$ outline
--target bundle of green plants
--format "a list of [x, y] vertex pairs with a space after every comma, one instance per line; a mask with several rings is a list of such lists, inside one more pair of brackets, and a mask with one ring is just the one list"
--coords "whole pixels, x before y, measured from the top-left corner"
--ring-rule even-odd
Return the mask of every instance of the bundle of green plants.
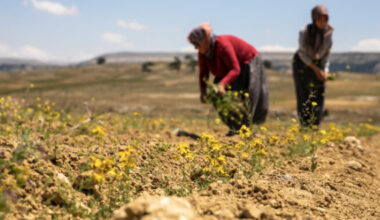
[[218, 89], [216, 84], [207, 81], [207, 88], [208, 86], [207, 94], [206, 98], [208, 103], [212, 104], [223, 122], [231, 127], [236, 130], [239, 130], [242, 125], [250, 125], [250, 117], [249, 104], [248, 102], [249, 94], [243, 91], [235, 91], [230, 89], [232, 88], [227, 88], [225, 95], [218, 94]]

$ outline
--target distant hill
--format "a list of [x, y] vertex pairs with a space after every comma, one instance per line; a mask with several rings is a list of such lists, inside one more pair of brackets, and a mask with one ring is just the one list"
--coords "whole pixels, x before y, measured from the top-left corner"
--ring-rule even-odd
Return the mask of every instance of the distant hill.
[[42, 62], [37, 60], [27, 59], [6, 58], [0, 58], [0, 72], [11, 72], [26, 71], [30, 71], [44, 69], [52, 69], [57, 68], [63, 66], [61, 65], [60, 65], [49, 63]]
[[[380, 53], [332, 53], [330, 61], [330, 72], [347, 71], [358, 73], [380, 73]], [[183, 59], [185, 55], [190, 54], [196, 59], [196, 54], [192, 53], [143, 53], [121, 52], [117, 53], [105, 54], [82, 63], [79, 65], [91, 65], [96, 64], [96, 60], [100, 57], [104, 57], [107, 63], [111, 64], [132, 63], [140, 63], [148, 61], [154, 62], [161, 61], [173, 61], [175, 56]], [[293, 53], [270, 52], [263, 52], [262, 55], [263, 59], [271, 62], [273, 69], [283, 72], [290, 72], [292, 68], [291, 68]], [[347, 69], [348, 65], [350, 69]]]
[[351, 72], [366, 73], [380, 73], [380, 53], [334, 53], [336, 54], [332, 54], [331, 61], [331, 65], [330, 67], [331, 71], [341, 71], [341, 70], [346, 68], [347, 65], [349, 65], [349, 71]]
[[[330, 59], [330, 72], [348, 71], [358, 73], [369, 73], [376, 74], [380, 73], [380, 53], [354, 53], [349, 52], [345, 53], [332, 53]], [[291, 65], [292, 63], [293, 53], [262, 53], [263, 59], [268, 60], [272, 63], [272, 68], [284, 72], [288, 72], [292, 69]]]
[[[345, 53], [332, 53], [330, 61], [330, 72], [348, 71], [358, 73], [365, 73], [376, 74], [380, 73], [380, 53], [354, 53], [349, 52]], [[115, 53], [103, 54], [87, 61], [74, 64], [70, 64], [70, 66], [78, 66], [97, 65], [98, 58], [104, 58], [105, 64], [119, 64], [151, 62], [158, 62], [162, 61], [166, 62], [173, 61], [176, 56], [183, 60], [185, 56], [189, 54], [196, 58], [198, 56], [194, 53], [172, 52], [119, 52]], [[0, 57], [0, 71], [4, 72], [21, 71], [58, 68], [63, 67], [63, 65], [52, 64], [34, 60], [2, 59]], [[292, 68], [291, 68], [293, 53], [268, 52], [261, 53], [264, 60], [270, 61], [272, 68], [282, 72], [291, 72]]]
[[[106, 63], [109, 64], [113, 64], [134, 63], [141, 63], [149, 61], [154, 62], [158, 62], [167, 61], [165, 62], [173, 61], [176, 56], [183, 60], [186, 55], [192, 53], [170, 52], [148, 52], [144, 53], [132, 52], [119, 52], [117, 53], [103, 54], [92, 59], [78, 64], [79, 66], [86, 65], [92, 65], [97, 64], [98, 57], [99, 58], [105, 58]], [[196, 54], [191, 54], [193, 55], [195, 59], [196, 58]]]

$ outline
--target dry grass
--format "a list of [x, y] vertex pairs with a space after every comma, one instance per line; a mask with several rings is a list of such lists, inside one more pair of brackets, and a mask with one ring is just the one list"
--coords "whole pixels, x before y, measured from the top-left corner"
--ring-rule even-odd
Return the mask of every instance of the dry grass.
[[[153, 73], [142, 73], [140, 65], [135, 64], [123, 65], [115, 65], [93, 66], [77, 68], [70, 68], [24, 73], [0, 74], [0, 96], [12, 96], [27, 99], [34, 99], [38, 97], [55, 101], [57, 105], [69, 111], [84, 112], [83, 102], [89, 101], [95, 97], [96, 109], [100, 111], [110, 110], [115, 111], [121, 111], [137, 109], [149, 109], [157, 114], [188, 113], [203, 117], [209, 113], [209, 106], [200, 104], [198, 94], [199, 94], [197, 73], [184, 68], [181, 72], [167, 70], [167, 63], [159, 63], [152, 67]], [[330, 110], [333, 115], [346, 116], [351, 113], [360, 121], [371, 117], [376, 121], [380, 121], [380, 117], [375, 109], [380, 109], [380, 75], [361, 75], [345, 73], [339, 73], [336, 80], [328, 82], [326, 94], [326, 108]], [[286, 117], [291, 117], [295, 109], [295, 96], [292, 76], [288, 74], [267, 70], [270, 90], [270, 101], [271, 109], [278, 110]], [[31, 82], [36, 86], [32, 89], [28, 89]]]

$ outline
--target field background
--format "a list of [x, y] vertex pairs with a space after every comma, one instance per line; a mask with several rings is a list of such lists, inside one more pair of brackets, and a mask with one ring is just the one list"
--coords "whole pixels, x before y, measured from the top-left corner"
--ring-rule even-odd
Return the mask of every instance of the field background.
[[[160, 115], [161, 114], [184, 113], [202, 117], [208, 114], [210, 106], [199, 103], [199, 93], [197, 72], [192, 72], [184, 67], [181, 71], [168, 70], [167, 63], [158, 63], [152, 68], [153, 72], [146, 73], [141, 71], [141, 64], [92, 66], [78, 68], [68, 68], [35, 72], [13, 73], [0, 73], [0, 96], [12, 96], [27, 99], [33, 99], [37, 97], [55, 102], [59, 107], [69, 111], [86, 112], [82, 102], [88, 102], [95, 98], [94, 104], [98, 111], [114, 111], [118, 112], [137, 111]], [[326, 92], [326, 107], [331, 113], [327, 120], [345, 123], [344, 119], [350, 118], [346, 122], [353, 122], [364, 121], [371, 117], [375, 122], [380, 122], [380, 74], [353, 74], [341, 72], [337, 74], [336, 80], [328, 82]], [[295, 116], [295, 95], [292, 75], [271, 70], [267, 70], [268, 80], [270, 91], [270, 115], [272, 119], [280, 116], [287, 118]], [[29, 88], [30, 83], [34, 84], [34, 89]]]

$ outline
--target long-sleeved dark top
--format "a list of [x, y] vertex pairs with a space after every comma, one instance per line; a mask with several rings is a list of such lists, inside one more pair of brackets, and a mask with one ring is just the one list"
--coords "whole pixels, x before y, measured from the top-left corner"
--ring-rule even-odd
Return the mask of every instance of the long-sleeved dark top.
[[324, 71], [329, 73], [329, 58], [333, 42], [332, 37], [332, 28], [328, 26], [328, 31], [325, 37], [324, 42], [320, 50], [315, 53], [310, 49], [310, 45], [307, 45], [306, 41], [307, 29], [307, 25], [306, 27], [302, 29], [299, 33], [299, 47], [297, 52], [301, 60], [307, 65], [311, 64], [313, 60], [320, 60], [323, 67], [324, 66], [325, 67]]

